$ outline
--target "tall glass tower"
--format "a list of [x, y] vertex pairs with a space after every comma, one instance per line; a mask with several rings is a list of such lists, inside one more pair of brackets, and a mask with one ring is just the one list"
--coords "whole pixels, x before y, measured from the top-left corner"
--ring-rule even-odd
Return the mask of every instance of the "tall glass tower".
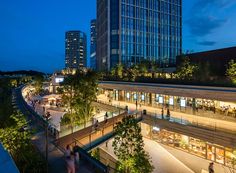
[[87, 49], [87, 38], [85, 33], [80, 31], [67, 31], [65, 35], [65, 67], [68, 68], [73, 69], [77, 69], [81, 68], [86, 67]]
[[157, 63], [161, 67], [169, 67], [175, 65], [177, 55], [181, 54], [182, 48], [182, 0], [97, 0], [97, 63], [100, 70], [109, 70], [117, 64], [121, 63], [126, 66], [130, 66], [134, 64], [142, 62], [144, 60], [148, 60]]
[[96, 24], [96, 19], [92, 19], [94, 20], [91, 20], [90, 29], [90, 67], [91, 69], [95, 70], [97, 69], [96, 66], [96, 45], [97, 39]]

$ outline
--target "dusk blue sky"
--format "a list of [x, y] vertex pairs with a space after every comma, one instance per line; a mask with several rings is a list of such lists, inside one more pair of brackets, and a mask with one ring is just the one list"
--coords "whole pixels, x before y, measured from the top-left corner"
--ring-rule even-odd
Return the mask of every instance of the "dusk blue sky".
[[[90, 30], [90, 20], [96, 17], [96, 0], [40, 0], [36, 1], [32, 0], [1, 0], [0, 5], [0, 71], [12, 70], [31, 69], [46, 72], [51, 72], [64, 68], [64, 43], [65, 31], [70, 30], [80, 30], [87, 33], [88, 41], [88, 54], [89, 56]], [[227, 47], [236, 46], [236, 0], [183, 0], [183, 50], [201, 51]]]

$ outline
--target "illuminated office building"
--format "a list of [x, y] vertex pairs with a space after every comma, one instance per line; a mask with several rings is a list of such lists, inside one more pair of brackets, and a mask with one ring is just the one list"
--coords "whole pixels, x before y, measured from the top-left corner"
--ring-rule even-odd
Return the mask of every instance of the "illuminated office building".
[[156, 63], [161, 67], [166, 67], [175, 66], [177, 55], [181, 54], [182, 48], [182, 0], [97, 0], [97, 61], [99, 70], [109, 70], [117, 64], [121, 63], [126, 66], [130, 66], [141, 62], [144, 60], [152, 61]]

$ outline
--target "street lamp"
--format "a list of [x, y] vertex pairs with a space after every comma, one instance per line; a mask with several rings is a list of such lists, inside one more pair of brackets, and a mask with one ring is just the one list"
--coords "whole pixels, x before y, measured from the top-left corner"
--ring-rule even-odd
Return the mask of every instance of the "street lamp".
[[45, 136], [46, 140], [45, 138], [45, 150], [46, 154], [45, 152], [46, 156], [46, 170], [48, 173], [48, 125], [49, 117], [51, 116], [50, 113], [51, 112], [46, 112], [46, 114], [44, 114], [44, 118], [46, 119], [45, 132], [46, 133]]

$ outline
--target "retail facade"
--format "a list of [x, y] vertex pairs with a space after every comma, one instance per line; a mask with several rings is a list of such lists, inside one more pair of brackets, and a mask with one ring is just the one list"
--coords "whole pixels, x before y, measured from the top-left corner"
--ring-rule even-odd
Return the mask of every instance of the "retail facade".
[[129, 103], [133, 103], [139, 106], [143, 105], [150, 106], [156, 108], [167, 108], [171, 111], [181, 112], [193, 115], [205, 114], [212, 115], [225, 116], [230, 117], [236, 121], [236, 89], [234, 88], [229, 89], [229, 88], [214, 87], [192, 86], [189, 87], [181, 85], [167, 85], [143, 84], [141, 83], [133, 85], [132, 83], [112, 82], [101, 82], [99, 86], [100, 86], [100, 91], [108, 100], [123, 101]]
[[229, 167], [233, 167], [235, 163], [236, 159], [236, 149], [230, 148], [212, 143], [196, 138], [179, 133], [174, 132], [151, 125], [145, 123], [141, 123], [142, 133], [143, 136], [145, 137], [166, 145], [176, 148], [189, 153], [200, 157], [208, 160], [222, 164]]
[[[231, 140], [228, 134], [232, 132], [226, 131], [213, 139], [208, 139], [209, 136], [213, 136], [210, 133], [206, 134], [208, 125], [212, 119], [220, 118], [221, 122], [225, 121], [225, 117], [229, 118], [234, 127], [236, 124], [236, 88], [196, 86], [173, 85], [161, 84], [133, 83], [129, 82], [105, 82], [100, 82], [99, 87], [99, 92], [100, 96], [103, 95], [108, 102], [125, 103], [128, 105], [136, 105], [136, 109], [150, 107], [157, 111], [154, 115], [161, 114], [161, 110], [163, 107], [165, 113], [168, 108], [172, 113], [189, 115], [194, 119], [200, 117], [207, 117], [209, 122], [205, 122], [204, 127], [201, 126], [197, 127], [191, 124], [182, 124], [185, 120], [179, 122], [179, 125], [174, 125], [174, 122], [166, 119], [159, 118], [158, 123], [151, 118], [151, 121], [144, 120], [141, 122], [142, 132], [143, 136], [161, 143], [198, 156], [202, 158], [222, 164], [227, 166], [232, 167], [236, 160], [236, 149], [235, 142], [227, 143], [222, 137], [228, 137], [229, 141], [235, 141], [234, 136]], [[172, 128], [178, 129], [172, 131]], [[213, 132], [216, 136], [218, 133], [214, 133], [214, 128]], [[204, 131], [199, 129], [204, 128]], [[236, 133], [234, 131], [231, 135]], [[163, 125], [164, 122], [167, 126]], [[186, 127], [184, 132], [184, 126]], [[232, 128], [233, 131], [236, 128]]]

